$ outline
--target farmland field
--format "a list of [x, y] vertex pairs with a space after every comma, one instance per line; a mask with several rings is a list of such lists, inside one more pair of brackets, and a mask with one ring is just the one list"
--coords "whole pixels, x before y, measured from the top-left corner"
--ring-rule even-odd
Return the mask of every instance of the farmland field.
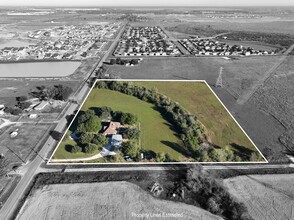
[[[66, 184], [48, 185], [35, 191], [26, 201], [16, 219], [20, 220], [39, 219], [61, 219], [66, 220], [89, 219], [87, 220], [96, 219], [138, 219], [134, 214], [141, 214], [148, 213], [160, 214], [167, 213], [180, 215], [183, 217], [173, 218], [164, 217], [164, 219], [205, 219], [210, 220], [223, 219], [200, 208], [193, 206], [175, 202], [156, 199], [136, 185], [126, 182], [103, 182], [101, 183]], [[154, 217], [151, 219], [162, 219], [159, 217]], [[139, 219], [148, 219], [140, 217]]]
[[[200, 19], [195, 16], [192, 16], [188, 19], [187, 16], [178, 16], [174, 19], [178, 19], [182, 21], [172, 22], [171, 20], [172, 16], [168, 19], [170, 20], [166, 22], [165, 27], [169, 27], [178, 26], [177, 31], [182, 33], [186, 33], [190, 28], [200, 27], [204, 28], [210, 26], [213, 30], [236, 31], [242, 31], [246, 30], [247, 31], [268, 33], [272, 33], [293, 34], [293, 21], [286, 18], [285, 19], [281, 18], [274, 18], [266, 17], [262, 19], [258, 18], [259, 19], [227, 19], [229, 20], [221, 19], [213, 19], [205, 18]], [[164, 16], [162, 19], [166, 19]], [[188, 33], [193, 34], [189, 32]]]
[[250, 215], [255, 219], [264, 220], [268, 220], [285, 219], [289, 220], [294, 218], [294, 214], [293, 210], [294, 204], [294, 198], [293, 194], [294, 186], [293, 184], [294, 180], [294, 174], [281, 174], [279, 175], [256, 175], [242, 176], [226, 179], [224, 182], [230, 193], [234, 196], [241, 202], [243, 202], [248, 209]]
[[256, 56], [252, 57], [240, 57], [230, 60], [225, 60], [219, 57], [199, 57], [165, 58], [142, 58], [144, 59], [142, 63], [133, 67], [127, 67], [118, 65], [110, 66], [108, 73], [119, 78], [126, 79], [152, 79], [197, 80], [206, 80], [211, 85], [215, 84], [221, 67], [223, 67], [223, 80], [226, 88], [233, 93], [233, 95], [237, 97], [249, 89], [253, 82], [261, 78], [270, 67], [274, 65], [279, 58], [279, 56]]

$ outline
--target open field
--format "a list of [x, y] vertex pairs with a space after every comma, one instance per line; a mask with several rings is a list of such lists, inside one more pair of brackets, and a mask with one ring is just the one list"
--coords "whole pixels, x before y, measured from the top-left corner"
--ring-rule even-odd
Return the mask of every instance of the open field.
[[273, 63], [280, 58], [277, 56], [256, 56], [254, 57], [246, 57], [228, 60], [218, 57], [204, 57], [198, 58], [194, 57], [176, 58], [158, 58], [154, 59], [150, 58], [145, 58], [141, 64], [131, 67], [120, 66], [118, 65], [110, 66], [108, 73], [115, 76], [125, 79], [185, 79], [206, 80], [211, 85], [215, 84], [219, 73], [220, 67], [224, 67], [223, 74], [223, 79], [225, 86], [231, 90], [234, 96], [238, 96], [245, 90], [251, 87], [252, 82], [261, 77], [269, 68]]
[[294, 179], [294, 174], [282, 174], [280, 175], [256, 175], [242, 176], [226, 179], [224, 182], [230, 193], [234, 196], [241, 202], [243, 202], [248, 209], [249, 213], [254, 219], [265, 220], [273, 220], [282, 219], [289, 220], [294, 218], [294, 214], [293, 210], [294, 204], [294, 200], [293, 193], [294, 187], [293, 183]]
[[[0, 130], [0, 154], [4, 154], [6, 163], [5, 168], [0, 170], [5, 174], [9, 172], [13, 169], [22, 164], [32, 159], [36, 155], [36, 151], [38, 151], [39, 144], [43, 144], [40, 142], [44, 136], [48, 135], [51, 127], [50, 125], [46, 125], [26, 124], [27, 125], [10, 126]], [[5, 190], [9, 190], [11, 179], [6, 177], [5, 175], [0, 175], [0, 195], [2, 200], [3, 193], [6, 193]], [[15, 138], [11, 138], [9, 134], [17, 128], [19, 129], [18, 134]]]
[[[65, 220], [86, 219], [139, 219], [133, 215], [146, 213], [151, 214], [157, 214], [170, 213], [179, 214], [183, 217], [173, 218], [164, 217], [167, 219], [222, 219], [202, 209], [193, 206], [175, 202], [156, 199], [136, 185], [126, 182], [104, 182], [102, 183], [65, 184], [59, 185], [48, 185], [34, 192], [32, 196], [28, 198], [21, 211], [16, 219], [41, 219], [46, 218], [50, 219], [61, 218]], [[154, 216], [152, 219], [160, 219], [162, 218]]]
[[[33, 123], [31, 124], [27, 124], [5, 127], [5, 131], [1, 134], [0, 145], [1, 146], [0, 153], [3, 153], [9, 162], [9, 166], [10, 170], [14, 165], [18, 165], [30, 159], [30, 157], [35, 155], [34, 149], [35, 150], [36, 146], [39, 142], [44, 136], [49, 134], [49, 130], [51, 126], [47, 124], [40, 125]], [[9, 134], [17, 128], [19, 129], [17, 137], [11, 138]]]
[[294, 68], [293, 66], [294, 56], [288, 56], [286, 60], [279, 66], [273, 74], [264, 84], [253, 96], [252, 101], [258, 108], [267, 113], [271, 115], [280, 123], [283, 128], [279, 133], [279, 139], [283, 144], [285, 148], [283, 149], [284, 151], [288, 150], [288, 152], [294, 152], [293, 144], [294, 142], [293, 124], [294, 120], [293, 116], [294, 112], [293, 106], [294, 104], [293, 96]]
[[[175, 59], [170, 58], [146, 59], [139, 65], [132, 67], [116, 66], [109, 66], [109, 73], [115, 76], [125, 79], [185, 79], [206, 80], [211, 86], [221, 100], [233, 115], [260, 150], [266, 155], [267, 159], [274, 161], [285, 160], [284, 153], [285, 149], [279, 141], [279, 137], [285, 132], [285, 127], [274, 117], [268, 113], [267, 107], [263, 108], [259, 108], [253, 102], [249, 102], [242, 106], [236, 105], [236, 99], [242, 94], [250, 90], [252, 84], [261, 78], [278, 60], [281, 56], [267, 56], [259, 57], [249, 57], [239, 58], [235, 60], [225, 60], [221, 58], [187, 58], [183, 59], [179, 58]], [[280, 82], [284, 81], [291, 86], [291, 70], [290, 61], [286, 64], [290, 67], [287, 71], [287, 67], [283, 65], [285, 69], [283, 74], [277, 78]], [[224, 88], [216, 88], [212, 86], [216, 83], [220, 67], [224, 67], [223, 74], [223, 78]], [[273, 96], [280, 96], [278, 92], [283, 90], [273, 87]], [[286, 104], [286, 106], [276, 108], [280, 111], [291, 106]], [[292, 93], [285, 93], [286, 96], [276, 100], [281, 101]], [[284, 118], [284, 115], [290, 115], [287, 113], [279, 115]], [[272, 109], [274, 105], [271, 105], [269, 109]], [[268, 99], [272, 96], [269, 94]], [[290, 100], [289, 96], [286, 100]], [[270, 85], [267, 87], [270, 89]]]
[[[161, 16], [156, 16], [154, 19], [160, 22], [161, 18], [164, 22], [164, 27], [170, 27], [179, 26], [174, 31], [182, 33], [193, 34], [192, 28], [199, 27], [209, 27], [216, 30], [233, 31], [249, 31], [256, 32], [271, 33], [294, 34], [293, 18], [267, 18], [259, 19], [261, 18], [253, 19], [222, 19], [204, 18], [200, 18], [196, 16], [181, 16], [169, 16], [168, 18]], [[207, 36], [213, 36], [214, 33], [210, 32], [213, 33]], [[194, 34], [199, 34], [199, 32], [194, 32]]]
[[211, 139], [212, 143], [222, 147], [234, 143], [240, 146], [243, 146], [254, 151], [256, 150], [254, 146], [224, 108], [218, 100], [212, 93], [205, 83], [197, 83], [197, 85], [193, 82], [140, 82], [140, 84], [146, 86], [150, 88], [154, 88], [158, 89], [158, 92], [166, 95], [175, 101], [179, 103], [192, 114], [196, 115], [200, 121], [207, 129], [209, 138]]

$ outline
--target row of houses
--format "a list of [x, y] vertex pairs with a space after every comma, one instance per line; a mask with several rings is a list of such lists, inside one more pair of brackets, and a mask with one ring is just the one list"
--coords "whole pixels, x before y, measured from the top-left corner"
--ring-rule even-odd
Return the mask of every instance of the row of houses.
[[172, 41], [168, 40], [166, 35], [160, 27], [153, 27], [147, 26], [149, 27], [128, 27], [125, 31], [121, 39], [118, 44], [114, 53], [115, 56], [173, 56], [181, 54], [179, 50]]
[[51, 29], [52, 28], [42, 30], [38, 30], [33, 32], [29, 32], [28, 35], [29, 38], [39, 39], [58, 38], [64, 38], [87, 39], [93, 39], [97, 40], [102, 39], [107, 39], [112, 38], [119, 28], [121, 24], [122, 23], [110, 23], [104, 22], [106, 23], [102, 23], [90, 25], [91, 24], [81, 26], [67, 25], [62, 26]]
[[245, 56], [256, 55], [274, 55], [275, 53], [274, 51], [256, 50], [250, 47], [245, 47], [241, 45], [234, 45], [232, 46], [225, 43], [220, 42], [209, 39], [204, 39], [190, 38], [192, 39], [187, 39], [179, 40], [179, 44], [180, 42], [186, 50], [191, 54], [197, 56], [236, 56], [241, 55]]
[[40, 34], [42, 33], [46, 35], [40, 42], [34, 45], [30, 45], [26, 47], [7, 47], [0, 50], [0, 60], [6, 61], [7, 60], [19, 60], [28, 59], [32, 60], [55, 59], [59, 60], [84, 59], [91, 57], [97, 56], [103, 50], [104, 46], [107, 42], [107, 40], [102, 40], [105, 36], [110, 37], [116, 32], [118, 31], [119, 27], [118, 25], [110, 24], [102, 27], [95, 25], [89, 25], [81, 27], [71, 26], [63, 26], [55, 29], [50, 32], [48, 30], [44, 32], [40, 31], [34, 32], [36, 34]]

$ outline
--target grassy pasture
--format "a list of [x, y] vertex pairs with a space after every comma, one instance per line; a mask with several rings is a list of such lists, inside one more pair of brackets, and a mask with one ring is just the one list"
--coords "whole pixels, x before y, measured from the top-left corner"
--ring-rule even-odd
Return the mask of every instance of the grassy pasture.
[[140, 82], [139, 84], [143, 85], [150, 88], [156, 88], [158, 92], [166, 95], [173, 100], [177, 102], [193, 114], [197, 116], [207, 129], [208, 130], [208, 134], [214, 144], [218, 145], [222, 147], [234, 143], [240, 145], [255, 151], [256, 149], [237, 124], [228, 113], [221, 104], [204, 82], [203, 83], [187, 82], [155, 82], [148, 81], [150, 82]]

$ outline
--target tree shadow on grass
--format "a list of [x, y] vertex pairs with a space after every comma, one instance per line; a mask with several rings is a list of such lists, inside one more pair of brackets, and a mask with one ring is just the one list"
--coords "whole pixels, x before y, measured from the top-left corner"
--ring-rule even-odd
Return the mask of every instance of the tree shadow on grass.
[[230, 144], [235, 151], [236, 154], [243, 159], [249, 160], [251, 156], [251, 154], [255, 152], [255, 151], [252, 150], [246, 147], [239, 145], [235, 143], [232, 143]]
[[159, 141], [163, 144], [171, 148], [181, 154], [187, 157], [190, 157], [191, 156], [183, 147], [176, 143], [168, 141]]
[[76, 114], [78, 114], [75, 118], [71, 125], [69, 129], [72, 133], [76, 131], [77, 129], [78, 124], [78, 120], [79, 116], [80, 116], [85, 113], [83, 110], [81, 110]]
[[150, 150], [142, 150], [141, 152], [143, 153], [145, 158], [148, 160], [152, 159], [156, 157], [156, 153], [154, 151]]
[[65, 148], [66, 151], [71, 153], [73, 146], [69, 144], [67, 144], [66, 143]]
[[175, 125], [176, 124], [171, 123], [173, 120], [172, 116], [169, 113], [165, 112], [166, 111], [162, 108], [161, 108], [154, 106], [153, 108], [154, 110], [159, 112], [164, 120], [166, 121], [165, 125], [169, 126], [170, 129], [178, 134], [180, 129], [180, 128]]

